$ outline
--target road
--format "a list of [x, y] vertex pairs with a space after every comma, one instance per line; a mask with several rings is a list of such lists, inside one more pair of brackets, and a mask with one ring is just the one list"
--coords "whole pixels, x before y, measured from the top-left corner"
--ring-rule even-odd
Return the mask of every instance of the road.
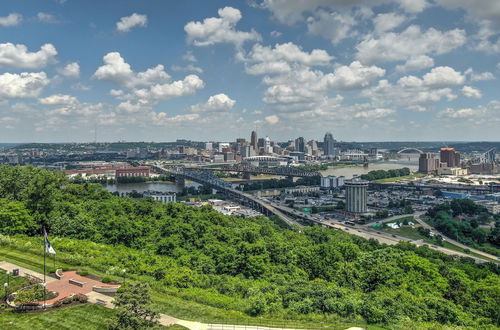
[[[472, 258], [475, 262], [480, 263], [491, 262], [491, 260], [481, 258], [464, 253], [442, 247], [431, 245], [421, 240], [414, 240], [409, 238], [380, 231], [370, 228], [371, 224], [359, 225], [345, 225], [342, 221], [335, 219], [327, 219], [319, 215], [313, 215], [306, 213], [277, 204], [273, 202], [268, 202], [274, 207], [287, 213], [291, 213], [307, 221], [313, 222], [319, 225], [344, 231], [350, 234], [362, 237], [366, 239], [372, 238], [382, 243], [390, 245], [394, 245], [401, 241], [404, 241], [412, 243], [418, 246], [425, 246], [449, 255]], [[420, 223], [424, 222], [420, 218], [425, 212], [421, 211], [412, 214], [393, 216], [382, 221], [382, 222], [386, 222], [406, 216], [412, 216]], [[438, 233], [451, 243], [470, 250], [475, 252], [475, 250], [458, 243]], [[498, 257], [479, 251], [482, 256], [495, 260], [497, 260]], [[436, 230], [425, 223], [425, 225], [434, 232], [436, 232]]]
[[438, 231], [433, 227], [428, 224], [419, 217], [415, 217], [416, 221], [424, 227], [430, 230], [435, 234], [441, 235], [445, 241], [446, 240], [448, 242], [461, 248], [470, 250], [470, 251], [485, 257], [495, 260], [499, 260], [497, 256], [478, 250], [463, 244], [455, 240], [454, 240]]

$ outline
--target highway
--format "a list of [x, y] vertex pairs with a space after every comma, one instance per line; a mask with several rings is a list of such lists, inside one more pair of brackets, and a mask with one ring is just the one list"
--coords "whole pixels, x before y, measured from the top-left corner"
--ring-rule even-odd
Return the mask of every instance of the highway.
[[[327, 218], [317, 214], [308, 214], [267, 200], [263, 198], [257, 197], [232, 188], [230, 183], [211, 176], [208, 174], [199, 174], [192, 170], [183, 168], [165, 168], [155, 165], [150, 165], [160, 171], [165, 172], [181, 178], [190, 180], [209, 185], [220, 190], [230, 198], [268, 215], [275, 215], [290, 226], [303, 227], [295, 218], [322, 226], [344, 231], [348, 233], [368, 239], [372, 238], [384, 244], [394, 245], [401, 241], [410, 242], [418, 246], [427, 246], [432, 249], [451, 255], [472, 258], [478, 263], [490, 262], [492, 260], [488, 260], [445, 248], [433, 245], [429, 245], [421, 240], [416, 240], [380, 231], [370, 228], [370, 224], [366, 225], [346, 225], [341, 221], [337, 219]], [[497, 263], [497, 257], [478, 250], [472, 249], [438, 233], [441, 236], [450, 243], [496, 261]], [[419, 217], [425, 212], [417, 212], [412, 215], [421, 224], [435, 233], [437, 233], [435, 229], [423, 222]], [[394, 216], [383, 220], [384, 223], [404, 216], [402, 216]]]
[[[394, 245], [401, 241], [404, 241], [412, 243], [418, 246], [427, 246], [427, 247], [441, 252], [450, 255], [472, 258], [478, 263], [492, 262], [489, 260], [485, 259], [435, 245], [431, 245], [421, 240], [415, 240], [402, 236], [390, 234], [385, 232], [370, 228], [371, 224], [359, 225], [346, 225], [339, 220], [333, 219], [328, 219], [319, 215], [313, 215], [270, 202], [271, 205], [280, 210], [288, 214], [293, 214], [302, 219], [308, 221], [315, 223], [324, 227], [328, 227], [344, 231], [350, 234], [362, 237], [366, 239], [372, 238], [382, 243], [390, 245]], [[440, 233], [437, 233], [441, 236], [452, 244], [468, 249], [474, 252], [497, 261], [497, 257], [474, 249], [463, 245], [448, 238]], [[407, 215], [408, 216], [412, 216], [420, 223], [424, 223], [419, 217], [426, 212], [415, 212], [417, 213]], [[383, 220], [382, 222], [386, 222], [404, 217], [405, 215], [398, 215]], [[435, 229], [427, 225], [430, 230], [437, 234]]]

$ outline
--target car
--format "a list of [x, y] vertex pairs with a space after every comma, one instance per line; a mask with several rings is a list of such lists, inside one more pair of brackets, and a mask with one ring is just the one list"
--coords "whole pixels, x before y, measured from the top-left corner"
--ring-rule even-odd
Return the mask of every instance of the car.
[[432, 248], [439, 248], [435, 245], [431, 245]]
[[393, 234], [392, 233], [392, 237], [397, 238], [397, 236]]

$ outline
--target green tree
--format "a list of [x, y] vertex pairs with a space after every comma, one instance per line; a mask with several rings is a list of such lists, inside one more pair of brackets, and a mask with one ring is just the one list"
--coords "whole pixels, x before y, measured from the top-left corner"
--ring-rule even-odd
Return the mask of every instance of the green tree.
[[132, 329], [141, 329], [154, 328], [158, 326], [159, 313], [153, 309], [151, 305], [152, 303], [149, 286], [144, 283], [139, 283], [135, 284], [128, 284], [120, 288], [114, 300], [114, 304], [116, 308], [117, 314], [109, 323], [109, 329], [115, 330]]

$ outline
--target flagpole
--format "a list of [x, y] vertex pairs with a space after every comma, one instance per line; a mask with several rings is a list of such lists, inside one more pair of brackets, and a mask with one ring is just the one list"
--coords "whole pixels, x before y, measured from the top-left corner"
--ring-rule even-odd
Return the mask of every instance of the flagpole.
[[43, 307], [45, 310], [46, 298], [46, 292], [45, 288], [46, 280], [46, 249], [47, 251], [46, 242], [46, 232], [44, 227], [44, 271], [43, 286], [44, 302]]

